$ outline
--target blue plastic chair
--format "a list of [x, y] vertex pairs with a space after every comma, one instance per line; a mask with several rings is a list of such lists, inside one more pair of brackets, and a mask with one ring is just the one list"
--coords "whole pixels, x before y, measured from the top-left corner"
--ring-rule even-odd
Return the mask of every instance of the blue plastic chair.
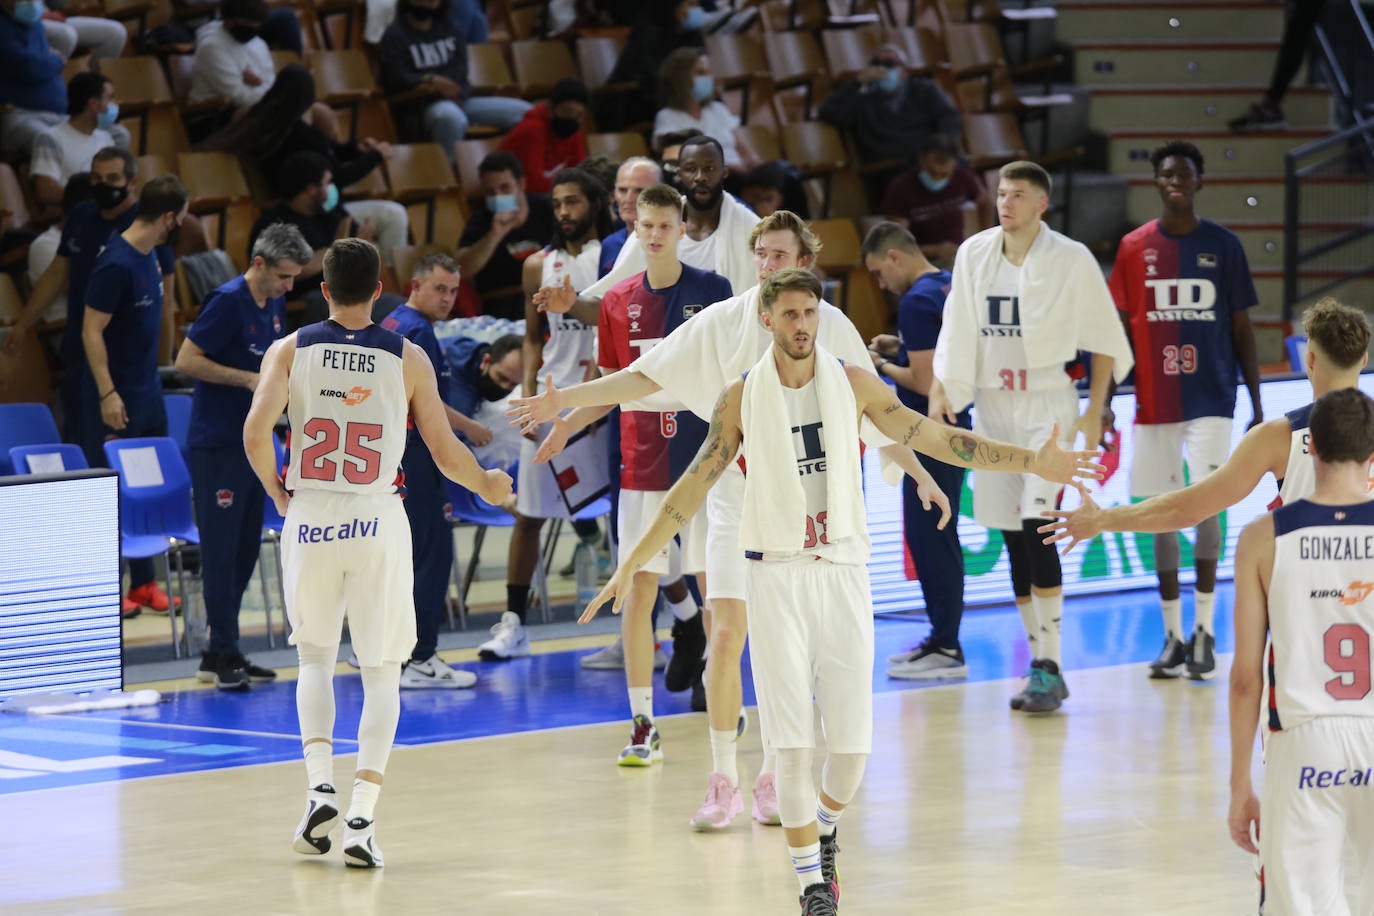
[[35, 456], [55, 456], [61, 460], [62, 471], [85, 470], [89, 467], [83, 450], [77, 445], [69, 443], [15, 446], [9, 449], [9, 456], [14, 472], [21, 475], [39, 473], [33, 470], [30, 459]]
[[188, 440], [193, 398], [189, 394], [165, 393], [163, 397], [167, 419], [168, 436], [176, 443], [185, 462], [189, 465], [189, 453]]
[[[466, 628], [467, 595], [476, 574], [487, 529], [491, 527], [514, 527], [515, 517], [503, 509], [493, 506], [465, 488], [451, 481], [447, 481], [452, 524], [468, 524], [476, 526], [472, 551], [463, 579], [456, 583], [459, 599], [458, 605], [461, 625]], [[541, 551], [537, 557], [532, 587], [545, 624], [551, 620], [545, 562]], [[518, 463], [507, 471], [513, 480], [518, 478]]]
[[[199, 533], [194, 521], [189, 472], [176, 444], [170, 437], [112, 439], [103, 444], [111, 467], [119, 472], [121, 547], [125, 558], [176, 557], [177, 593], [182, 599], [181, 613], [186, 613], [188, 596], [185, 586], [182, 552], [187, 544], [200, 544]], [[126, 459], [130, 451], [151, 448], [162, 477], [160, 484], [131, 485], [126, 468]], [[174, 655], [181, 658], [181, 644], [177, 631], [177, 609], [169, 608]], [[171, 567], [167, 561], [167, 585], [171, 591]]]
[[1299, 373], [1305, 373], [1305, 356], [1308, 338], [1304, 335], [1290, 335], [1285, 338], [1285, 345], [1292, 371]]
[[46, 405], [38, 403], [0, 404], [0, 476], [13, 475], [15, 471], [9, 453], [10, 449], [16, 446], [59, 443], [62, 439], [50, 410]]

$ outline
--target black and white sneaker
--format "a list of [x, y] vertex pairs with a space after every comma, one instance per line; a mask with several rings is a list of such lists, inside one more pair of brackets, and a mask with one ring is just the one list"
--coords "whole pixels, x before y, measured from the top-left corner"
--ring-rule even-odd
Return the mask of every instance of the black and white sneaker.
[[836, 916], [838, 910], [832, 887], [826, 883], [819, 883], [808, 886], [799, 899], [801, 907], [801, 916]]
[[343, 858], [346, 866], [358, 868], [379, 868], [384, 866], [382, 853], [375, 837], [375, 821], [357, 818], [346, 821], [343, 836]]
[[836, 905], [840, 902], [840, 884], [837, 865], [837, 853], [841, 851], [837, 844], [837, 833], [826, 837], [820, 837], [820, 850], [822, 881], [830, 885]]
[[968, 674], [967, 663], [960, 648], [947, 649], [937, 646], [931, 639], [927, 639], [910, 652], [894, 656], [898, 660], [891, 662], [886, 675], [891, 678], [925, 680], [966, 678]]
[[296, 830], [292, 848], [298, 853], [305, 855], [323, 855], [331, 849], [332, 843], [329, 834], [339, 821], [339, 811], [337, 804], [337, 795], [333, 786], [321, 783], [307, 792], [307, 809]]
[[664, 675], [664, 687], [671, 692], [678, 692], [689, 689], [692, 685], [692, 676], [707, 648], [707, 638], [704, 628], [704, 614], [699, 611], [695, 616], [685, 621], [675, 621], [672, 630], [673, 652], [667, 663]]
[[273, 683], [277, 678], [277, 673], [273, 670], [255, 664], [240, 653], [234, 656], [232, 660], [240, 669], [244, 671], [251, 684]]
[[1174, 679], [1180, 677], [1183, 673], [1185, 663], [1188, 657], [1188, 647], [1176, 637], [1173, 633], [1169, 633], [1166, 637], [1163, 647], [1158, 657], [1149, 665], [1149, 678], [1154, 679]]
[[1202, 681], [1211, 680], [1216, 674], [1215, 651], [1215, 637], [1199, 626], [1196, 630], [1188, 645], [1186, 668], [1188, 676], [1191, 680]]
[[207, 651], [202, 654], [202, 661], [196, 673], [197, 679], [202, 682], [215, 684], [218, 689], [228, 691], [243, 691], [249, 689], [250, 679], [247, 671], [239, 664], [238, 659], [231, 656], [221, 656], [215, 653]]

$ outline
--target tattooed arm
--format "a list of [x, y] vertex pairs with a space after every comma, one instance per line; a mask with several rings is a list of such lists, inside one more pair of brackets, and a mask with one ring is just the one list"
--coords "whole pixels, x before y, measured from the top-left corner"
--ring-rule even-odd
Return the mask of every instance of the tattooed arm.
[[845, 367], [861, 413], [866, 414], [878, 429], [897, 443], [952, 465], [975, 469], [1035, 474], [1051, 481], [1069, 483], [1077, 476], [1101, 477], [1101, 467], [1095, 461], [1096, 452], [1067, 452], [1059, 448], [1057, 427], [1046, 443], [1037, 451], [982, 437], [961, 428], [944, 425], [902, 405], [891, 388], [868, 373], [851, 367]]
[[634, 576], [701, 508], [708, 492], [738, 453], [743, 437], [741, 415], [743, 380], [739, 379], [726, 388], [717, 401], [705, 441], [687, 472], [677, 480], [667, 493], [659, 512], [612, 577], [588, 606], [578, 621], [585, 624], [608, 599], [614, 598], [613, 613], [619, 612]]

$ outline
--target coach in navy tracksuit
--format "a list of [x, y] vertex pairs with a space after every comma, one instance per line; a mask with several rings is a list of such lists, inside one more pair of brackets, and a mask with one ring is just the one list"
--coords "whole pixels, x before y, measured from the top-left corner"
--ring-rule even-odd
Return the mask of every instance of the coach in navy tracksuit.
[[[967, 676], [967, 667], [958, 636], [964, 605], [964, 561], [957, 526], [965, 470], [920, 454], [916, 455], [949, 500], [953, 518], [943, 530], [938, 529], [939, 513], [922, 510], [913, 480], [903, 479], [904, 533], [908, 548], [916, 566], [932, 628], [930, 636], [913, 650], [890, 658], [889, 677], [912, 679], [958, 678]], [[896, 223], [884, 222], [872, 227], [862, 246], [866, 269], [877, 276], [883, 289], [899, 295], [898, 316], [899, 336], [881, 335], [870, 344], [877, 373], [896, 383], [896, 393], [904, 405], [925, 415], [928, 411], [928, 391], [933, 378], [933, 355], [941, 327], [943, 308], [951, 283], [951, 274], [929, 264], [912, 234]], [[958, 426], [972, 428], [967, 410], [958, 416]]]
[[[401, 688], [471, 688], [477, 677], [470, 671], [449, 667], [437, 654], [438, 631], [445, 616], [451, 570], [454, 560], [452, 533], [444, 511], [448, 498], [447, 483], [417, 430], [410, 430], [403, 460], [406, 491], [404, 505], [411, 529], [414, 569], [414, 598], [417, 638], [410, 660], [402, 667]], [[402, 335], [422, 349], [433, 364], [440, 395], [448, 395], [451, 371], [441, 352], [432, 324], [447, 317], [453, 307], [459, 287], [459, 266], [453, 258], [437, 252], [419, 259], [412, 270], [409, 298], [382, 321], [381, 326]], [[490, 431], [451, 407], [446, 408], [451, 427], [470, 441], [489, 441]]]
[[279, 223], [264, 230], [254, 242], [249, 270], [209, 293], [177, 356], [176, 369], [196, 379], [188, 438], [195, 508], [201, 539], [203, 593], [210, 636], [197, 676], [225, 690], [246, 690], [251, 682], [271, 682], [276, 672], [249, 663], [240, 650], [238, 620], [242, 598], [260, 553], [265, 494], [243, 449], [243, 428], [259, 378], [261, 361], [269, 346], [285, 334], [285, 297], [314, 253], [297, 227]]

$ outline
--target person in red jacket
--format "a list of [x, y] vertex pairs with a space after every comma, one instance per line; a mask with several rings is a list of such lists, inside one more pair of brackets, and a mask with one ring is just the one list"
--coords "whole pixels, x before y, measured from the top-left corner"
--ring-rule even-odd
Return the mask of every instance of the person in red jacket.
[[579, 80], [568, 78], [555, 83], [548, 102], [539, 104], [530, 109], [523, 118], [500, 142], [499, 149], [513, 153], [525, 168], [527, 192], [548, 194], [552, 189], [551, 180], [559, 171], [578, 165], [588, 156], [585, 134], [582, 128], [589, 104], [586, 86]]

